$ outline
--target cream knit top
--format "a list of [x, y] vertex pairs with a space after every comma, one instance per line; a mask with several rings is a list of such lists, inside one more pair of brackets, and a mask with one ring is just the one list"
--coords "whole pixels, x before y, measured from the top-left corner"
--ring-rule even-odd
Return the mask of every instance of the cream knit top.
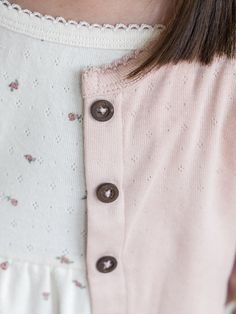
[[67, 21], [61, 17], [53, 17], [30, 11], [8, 1], [0, 0], [0, 7], [0, 193], [0, 314], [90, 314], [89, 290], [87, 282], [85, 257], [86, 253], [86, 193], [83, 158], [83, 105], [80, 87], [80, 70], [87, 66], [109, 63], [141, 45], [163, 26], [157, 26], [131, 24], [127, 26], [122, 24], [112, 25], [89, 24], [85, 22]]

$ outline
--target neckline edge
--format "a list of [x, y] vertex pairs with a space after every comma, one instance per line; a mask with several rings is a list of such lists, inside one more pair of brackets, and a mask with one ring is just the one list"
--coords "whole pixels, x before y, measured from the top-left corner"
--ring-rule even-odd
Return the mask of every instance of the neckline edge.
[[63, 25], [72, 25], [78, 27], [85, 27], [89, 29], [97, 28], [102, 30], [106, 29], [115, 30], [113, 31], [119, 30], [130, 31], [128, 30], [145, 31], [149, 31], [147, 30], [153, 31], [157, 29], [162, 29], [167, 27], [163, 24], [159, 23], [152, 25], [144, 23], [139, 24], [133, 23], [126, 24], [122, 23], [111, 24], [107, 23], [100, 24], [98, 23], [90, 23], [84, 20], [78, 21], [71, 19], [66, 19], [62, 16], [54, 16], [47, 14], [43, 14], [37, 11], [32, 11], [19, 5], [15, 3], [11, 3], [7, 0], [0, 0], [0, 4], [4, 6], [9, 10], [14, 10], [20, 13], [26, 14], [31, 17], [35, 17], [44, 20], [48, 20], [54, 23], [59, 23]]

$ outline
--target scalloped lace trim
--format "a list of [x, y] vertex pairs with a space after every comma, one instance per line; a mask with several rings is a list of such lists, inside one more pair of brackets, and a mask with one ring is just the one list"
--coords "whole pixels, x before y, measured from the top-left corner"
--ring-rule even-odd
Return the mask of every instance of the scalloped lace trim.
[[165, 25], [161, 24], [150, 25], [148, 24], [131, 24], [125, 25], [127, 24], [118, 23], [114, 25], [108, 24], [99, 24], [95, 23], [91, 24], [85, 21], [66, 20], [66, 19], [60, 16], [58, 17], [54, 17], [50, 15], [45, 15], [35, 11], [31, 11], [28, 9], [23, 9], [20, 5], [13, 3], [8, 2], [10, 1], [4, 0], [0, 0], [0, 3], [4, 5], [9, 9], [14, 9], [22, 13], [28, 14], [28, 15], [37, 17], [43, 20], [45, 19], [48, 20], [52, 21], [54, 23], [61, 23], [65, 25], [71, 24], [72, 25], [76, 25], [74, 26], [78, 27], [97, 28], [102, 29], [100, 30], [107, 29], [113, 29], [114, 31], [118, 29], [122, 29], [127, 31], [132, 30], [142, 31], [147, 29], [148, 30], [161, 29], [165, 28]]

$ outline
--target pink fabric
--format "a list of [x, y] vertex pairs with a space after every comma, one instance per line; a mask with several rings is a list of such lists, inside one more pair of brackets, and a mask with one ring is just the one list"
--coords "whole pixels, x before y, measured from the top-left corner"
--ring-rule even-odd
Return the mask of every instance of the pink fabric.
[[[184, 62], [155, 69], [138, 81], [128, 82], [124, 77], [144, 53], [143, 52], [124, 58], [108, 66], [92, 67], [82, 73], [82, 89], [84, 101], [84, 150], [87, 191], [88, 236], [87, 249], [87, 264], [93, 314], [223, 314], [227, 290], [227, 285], [235, 258], [236, 236], [236, 88], [235, 80], [236, 72], [236, 59], [216, 58], [210, 66]], [[99, 122], [90, 115], [90, 107], [93, 102], [102, 99], [108, 100], [114, 105], [114, 116], [106, 122]], [[105, 181], [115, 184], [119, 190], [119, 197], [112, 203], [103, 203], [96, 196], [96, 187]], [[95, 266], [98, 259], [106, 255], [112, 255], [118, 260], [118, 267], [110, 273], [100, 273]]]

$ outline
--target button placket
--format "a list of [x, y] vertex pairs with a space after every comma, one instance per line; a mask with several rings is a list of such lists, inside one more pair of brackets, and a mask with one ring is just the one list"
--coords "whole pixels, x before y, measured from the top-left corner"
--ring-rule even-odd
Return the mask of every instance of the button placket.
[[[125, 278], [123, 264], [119, 257], [122, 256], [122, 249], [124, 233], [124, 198], [121, 190], [123, 179], [123, 149], [122, 145], [123, 141], [121, 107], [121, 95], [117, 94], [109, 97], [104, 96], [100, 97], [84, 97], [85, 112], [84, 119], [84, 150], [85, 166], [86, 184], [88, 192], [87, 199], [87, 255], [86, 253], [89, 286], [92, 304], [94, 309], [93, 314], [101, 312], [105, 314], [115, 313], [122, 314], [126, 312], [126, 297]], [[108, 297], [110, 301], [109, 306], [104, 307]], [[98, 286], [102, 287], [98, 292], [97, 288]]]

